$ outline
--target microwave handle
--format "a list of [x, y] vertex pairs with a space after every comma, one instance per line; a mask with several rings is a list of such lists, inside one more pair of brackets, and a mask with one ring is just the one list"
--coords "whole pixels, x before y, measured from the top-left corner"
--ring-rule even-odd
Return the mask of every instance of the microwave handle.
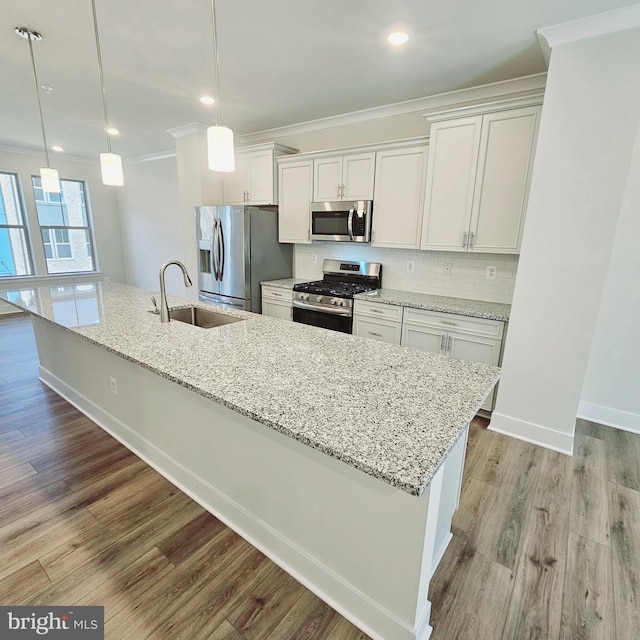
[[354, 241], [353, 226], [353, 217], [355, 213], [355, 205], [349, 210], [348, 217], [348, 229], [349, 237], [351, 241]]

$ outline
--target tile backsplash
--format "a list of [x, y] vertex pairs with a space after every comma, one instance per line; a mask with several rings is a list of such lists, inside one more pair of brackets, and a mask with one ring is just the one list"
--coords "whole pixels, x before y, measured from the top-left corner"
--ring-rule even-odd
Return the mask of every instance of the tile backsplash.
[[[477, 253], [444, 252], [377, 248], [361, 244], [315, 242], [310, 245], [295, 245], [294, 258], [294, 277], [312, 280], [322, 278], [322, 263], [325, 258], [357, 261], [378, 262], [383, 265], [382, 279], [384, 288], [505, 303], [511, 303], [512, 299], [518, 262], [518, 255]], [[488, 265], [496, 268], [495, 280], [486, 279]], [[413, 273], [407, 270], [408, 262], [413, 262]]]

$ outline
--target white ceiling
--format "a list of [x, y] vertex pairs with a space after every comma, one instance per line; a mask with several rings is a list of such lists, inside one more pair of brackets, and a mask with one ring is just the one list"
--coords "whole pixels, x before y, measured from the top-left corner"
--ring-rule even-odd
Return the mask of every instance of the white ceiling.
[[[216, 0], [222, 99], [222, 121], [241, 135], [546, 71], [535, 31], [539, 28], [629, 5], [629, 0]], [[215, 92], [209, 0], [96, 0], [110, 122], [122, 132], [113, 142], [113, 150], [127, 158], [175, 148], [167, 129], [193, 122], [215, 123], [215, 108], [201, 105], [197, 97]], [[69, 155], [93, 157], [105, 149], [101, 97], [90, 0], [2, 0], [0, 19], [0, 144], [38, 149], [42, 144], [27, 41], [14, 34], [14, 27], [23, 26], [42, 32], [43, 41], [33, 44], [40, 83], [54, 87], [50, 94], [41, 93], [49, 145], [60, 144]], [[401, 50], [386, 44], [386, 35], [399, 27], [409, 32], [411, 39]]]

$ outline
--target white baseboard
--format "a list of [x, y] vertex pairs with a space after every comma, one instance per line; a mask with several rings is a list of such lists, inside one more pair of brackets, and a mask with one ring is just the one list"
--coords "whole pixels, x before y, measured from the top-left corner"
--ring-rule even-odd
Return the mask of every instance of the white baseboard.
[[[191, 472], [152, 443], [139, 435], [130, 427], [103, 409], [41, 365], [39, 371], [40, 380], [106, 431], [183, 492], [223, 522], [334, 609], [375, 640], [387, 640], [391, 637], [404, 639], [429, 640], [432, 629], [429, 623], [429, 608], [415, 630], [408, 629], [401, 620], [372, 600], [325, 566], [319, 563], [302, 549], [257, 518], [227, 496]], [[357, 608], [367, 612], [367, 617], [378, 622], [378, 628], [388, 629], [384, 634], [377, 631], [330, 595], [328, 591], [339, 594], [343, 602], [357, 602]], [[318, 585], [325, 585], [327, 590]]]
[[524, 441], [544, 447], [568, 455], [572, 455], [574, 439], [573, 433], [570, 434], [554, 430], [547, 427], [511, 417], [494, 411], [488, 428], [493, 431], [520, 439]]
[[579, 405], [577, 417], [582, 419], [627, 431], [640, 434], [640, 415], [635, 413], [627, 412], [612, 408], [581, 401]]

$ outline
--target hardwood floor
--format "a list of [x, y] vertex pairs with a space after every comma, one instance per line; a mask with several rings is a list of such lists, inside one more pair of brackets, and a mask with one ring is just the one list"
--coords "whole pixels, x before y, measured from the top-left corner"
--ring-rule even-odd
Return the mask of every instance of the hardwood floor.
[[[0, 604], [104, 605], [106, 639], [311, 640], [317, 639], [364, 640], [368, 637], [37, 380], [37, 356], [29, 317], [0, 319]], [[640, 436], [578, 420], [574, 458], [487, 431], [486, 422], [478, 418], [471, 427], [461, 501], [453, 522], [454, 537], [431, 583], [433, 640], [609, 639], [632, 640], [640, 639]]]

